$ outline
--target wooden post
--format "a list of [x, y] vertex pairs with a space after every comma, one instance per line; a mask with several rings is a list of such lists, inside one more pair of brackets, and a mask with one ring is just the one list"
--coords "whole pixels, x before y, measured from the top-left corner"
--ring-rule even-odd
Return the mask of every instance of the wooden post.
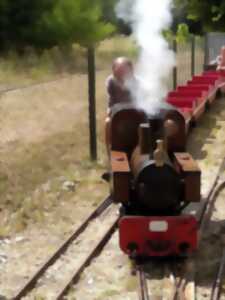
[[195, 74], [195, 44], [196, 46], [195, 40], [195, 36], [193, 35], [191, 39], [191, 72], [192, 78]]
[[94, 47], [90, 47], [87, 49], [88, 65], [88, 78], [89, 98], [89, 124], [90, 144], [90, 157], [92, 161], [97, 160], [97, 143], [96, 122], [96, 87], [95, 66], [95, 51]]
[[[177, 87], [177, 69], [176, 65], [173, 69], [173, 89], [175, 90]], [[174, 53], [177, 53], [177, 43], [176, 39], [174, 39], [173, 44], [173, 49]]]

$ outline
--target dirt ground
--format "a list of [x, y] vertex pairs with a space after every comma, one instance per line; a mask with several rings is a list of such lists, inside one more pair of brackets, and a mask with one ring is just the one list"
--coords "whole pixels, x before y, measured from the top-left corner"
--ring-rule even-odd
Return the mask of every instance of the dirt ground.
[[[203, 195], [206, 195], [210, 188], [210, 184], [217, 173], [222, 161], [225, 157], [225, 137], [224, 133], [225, 129], [225, 99], [221, 98], [216, 104], [199, 125], [202, 129], [196, 130], [197, 134], [196, 135], [194, 130], [190, 139], [193, 143], [189, 147], [198, 161], [203, 172], [202, 175], [202, 191]], [[197, 272], [196, 279], [198, 284], [197, 295], [198, 295], [197, 300], [210, 299], [210, 291], [217, 272], [224, 248], [224, 244], [223, 240], [225, 232], [225, 191], [223, 190], [219, 195], [214, 205], [210, 221], [203, 236], [199, 251], [196, 258], [196, 264]], [[221, 300], [225, 300], [225, 273], [222, 289]], [[225, 168], [223, 170], [221, 179], [225, 181]]]
[[[85, 74], [76, 75], [50, 83], [10, 92], [1, 95], [0, 102], [1, 117], [0, 122], [0, 262], [0, 299], [10, 299], [21, 286], [26, 282], [28, 278], [89, 213], [108, 193], [108, 187], [101, 179], [101, 175], [104, 171], [106, 166], [103, 132], [103, 123], [106, 107], [106, 99], [104, 83], [109, 71], [99, 71], [97, 77], [97, 111], [99, 142], [99, 159], [97, 163], [91, 163], [88, 158], [88, 118], [87, 95], [87, 82]], [[130, 272], [130, 265], [128, 260], [121, 252], [118, 247], [118, 237], [116, 233], [103, 255], [97, 259], [94, 265], [87, 269], [80, 283], [74, 288], [75, 292], [71, 294], [72, 299], [81, 300], [95, 300], [136, 299], [135, 279], [129, 276]], [[225, 140], [224, 136], [225, 124], [225, 101], [219, 101], [204, 118], [190, 136], [190, 150], [197, 159], [203, 172], [203, 193], [206, 193], [210, 183], [225, 153]], [[198, 279], [200, 287], [199, 294], [205, 299], [217, 266], [221, 251], [221, 243], [214, 243], [224, 228], [224, 216], [225, 206], [222, 197], [216, 209], [212, 224], [213, 228], [204, 241], [208, 251], [205, 246], [199, 251], [199, 267], [210, 272], [198, 273]], [[156, 281], [156, 289], [160, 290]], [[103, 269], [102, 264], [108, 267]], [[215, 255], [215, 260], [210, 259]]]
[[87, 81], [85, 75], [78, 75], [65, 79], [42, 85], [7, 93], [1, 96], [0, 109], [2, 117], [0, 131], [1, 140], [0, 147], [0, 251], [0, 294], [10, 298], [28, 277], [56, 248], [76, 227], [94, 207], [108, 195], [108, 187], [100, 178], [105, 169], [104, 150], [101, 121], [105, 113], [105, 92], [102, 88], [108, 72], [99, 72], [97, 79], [97, 105], [98, 115], [100, 160], [96, 163], [89, 162], [88, 143]]
[[[97, 71], [96, 85], [97, 97], [97, 117], [98, 147], [99, 157], [98, 162], [91, 163], [89, 159], [88, 102], [88, 83], [84, 68], [81, 73], [47, 83], [0, 94], [0, 135], [1, 139], [0, 146], [0, 295], [10, 299], [27, 279], [40, 265], [75, 229], [96, 205], [108, 195], [110, 188], [101, 180], [101, 174], [105, 171], [106, 165], [103, 126], [106, 110], [106, 102], [105, 81], [110, 72], [113, 57], [120, 55], [130, 54], [134, 43], [122, 37], [106, 41], [100, 46], [96, 55]], [[12, 80], [7, 79], [8, 73], [1, 77], [2, 88], [7, 87], [9, 82], [13, 86], [23, 85], [24, 75], [12, 74]], [[75, 53], [78, 61], [81, 57], [79, 51]], [[82, 53], [82, 64], [84, 58]], [[52, 74], [54, 79], [56, 74]]]
[[[118, 233], [116, 233], [100, 257], [98, 257], [92, 265], [85, 270], [81, 280], [73, 289], [68, 299], [84, 300], [119, 300], [123, 299], [130, 300], [137, 299], [137, 278], [131, 275], [131, 266], [130, 262], [126, 256], [122, 254], [118, 247]], [[225, 138], [224, 134], [225, 126], [225, 100], [224, 98], [217, 101], [208, 113], [204, 117], [189, 136], [188, 149], [197, 160], [202, 170], [202, 194], [203, 198], [207, 194], [220, 166], [222, 160], [225, 156]], [[225, 192], [219, 194], [207, 232], [205, 232], [203, 241], [196, 256], [196, 268], [197, 266], [196, 282], [198, 287], [196, 291], [196, 300], [210, 300], [210, 290], [216, 274], [223, 249], [223, 245], [221, 241], [221, 236], [225, 231], [225, 205], [224, 200]], [[149, 263], [150, 276], [151, 282], [150, 288], [151, 292], [150, 296], [158, 296], [160, 300], [163, 293], [163, 300], [167, 300], [167, 291], [161, 280], [164, 270], [161, 262]], [[221, 300], [225, 299], [225, 277], [224, 279]], [[192, 208], [196, 211], [196, 207]]]

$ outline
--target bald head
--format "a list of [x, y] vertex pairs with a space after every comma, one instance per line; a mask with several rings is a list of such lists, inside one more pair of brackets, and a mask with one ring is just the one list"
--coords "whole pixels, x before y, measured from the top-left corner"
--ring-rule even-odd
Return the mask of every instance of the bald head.
[[129, 77], [133, 75], [133, 65], [131, 60], [125, 57], [119, 57], [115, 59], [112, 66], [112, 69], [114, 77], [121, 81], [122, 81]]

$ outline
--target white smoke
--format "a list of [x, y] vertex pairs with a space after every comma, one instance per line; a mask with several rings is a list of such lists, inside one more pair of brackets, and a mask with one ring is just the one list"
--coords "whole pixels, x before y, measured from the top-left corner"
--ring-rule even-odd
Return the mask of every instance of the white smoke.
[[175, 64], [175, 57], [173, 52], [169, 48], [168, 44], [162, 35], [162, 30], [169, 27], [171, 20], [171, 0], [120, 0], [116, 8], [117, 17], [132, 25], [133, 34], [140, 50], [135, 72], [137, 77], [140, 81], [139, 88], [133, 92], [134, 97], [137, 101], [137, 104], [152, 114], [156, 113], [165, 103], [163, 99], [166, 95], [168, 91], [167, 84], [168, 79]]

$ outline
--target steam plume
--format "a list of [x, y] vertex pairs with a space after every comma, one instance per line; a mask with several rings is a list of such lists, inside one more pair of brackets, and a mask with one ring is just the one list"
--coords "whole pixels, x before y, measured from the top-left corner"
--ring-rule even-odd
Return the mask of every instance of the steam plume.
[[171, 14], [170, 12], [171, 0], [120, 0], [117, 5], [116, 10], [118, 18], [122, 19], [127, 23], [131, 24], [134, 36], [140, 50], [136, 70], [136, 74], [140, 81], [140, 86], [137, 91], [133, 91], [133, 95], [138, 104], [150, 113], [153, 114], [157, 112], [159, 108], [165, 105], [163, 99], [167, 93], [167, 85], [166, 83], [175, 63], [174, 55], [162, 35], [162, 30], [167, 28], [171, 21]]

